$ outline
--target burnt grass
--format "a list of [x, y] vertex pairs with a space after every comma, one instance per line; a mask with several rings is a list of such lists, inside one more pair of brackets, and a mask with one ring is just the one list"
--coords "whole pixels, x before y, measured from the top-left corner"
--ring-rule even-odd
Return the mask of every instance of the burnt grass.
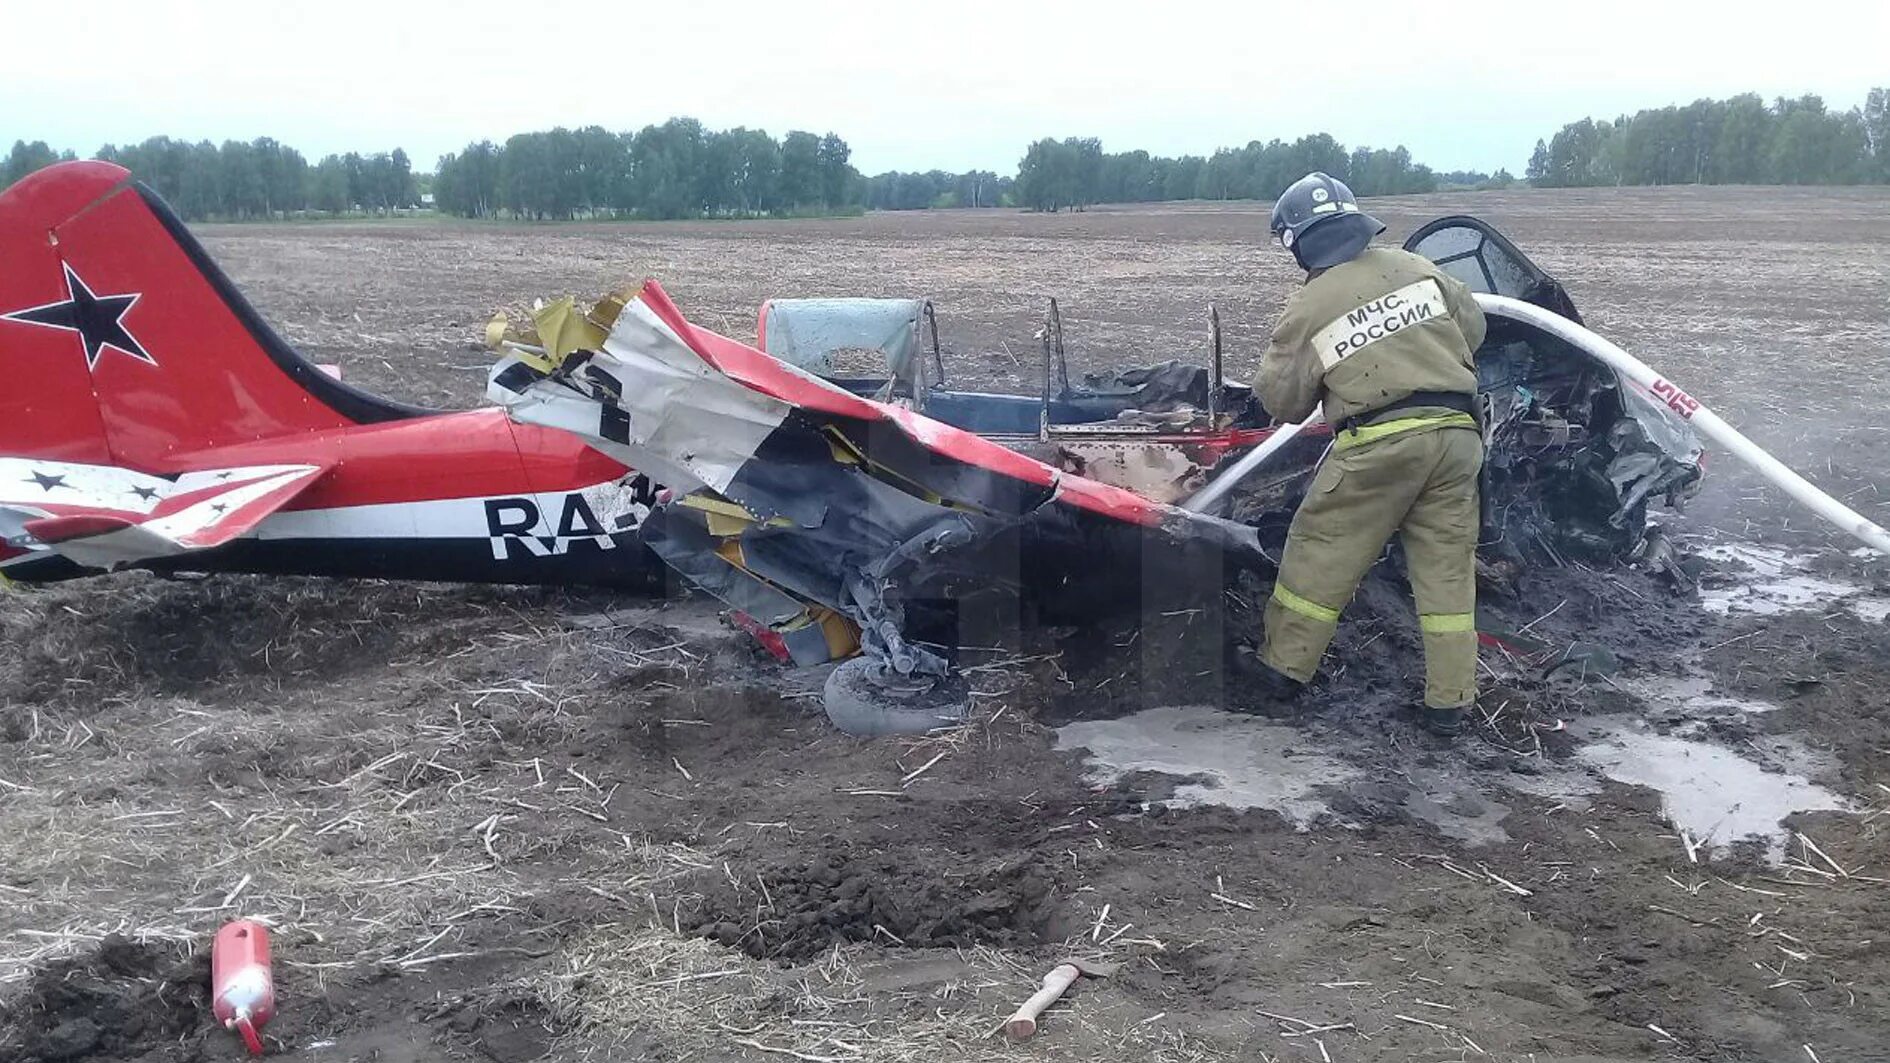
[[687, 925], [695, 933], [758, 958], [803, 959], [816, 956], [838, 944], [882, 941], [892, 947], [946, 949], [980, 945], [1041, 945], [1054, 913], [1056, 870], [1041, 858], [1012, 859], [948, 870], [907, 866], [887, 855], [855, 854], [839, 848], [783, 866], [757, 869], [758, 879], [769, 887], [760, 902], [769, 919], [758, 920], [747, 891], [715, 889]]
[[[1028, 631], [967, 658], [978, 697], [972, 726], [934, 739], [859, 741], [835, 733], [818, 713], [818, 680], [780, 670], [704, 603], [512, 588], [130, 575], [0, 594], [0, 1059], [182, 1061], [239, 1059], [240, 1046], [208, 1022], [205, 949], [218, 924], [239, 913], [272, 923], [281, 1014], [265, 1031], [276, 1054], [334, 1060], [779, 1059], [783, 1048], [812, 1057], [951, 1061], [1015, 1057], [987, 1033], [1067, 954], [1117, 962], [1113, 977], [1080, 983], [1027, 1051], [1054, 1060], [1322, 1059], [1302, 1018], [1334, 1059], [1715, 1060], [1874, 1059], [1888, 1042], [1890, 719], [1884, 628], [1832, 608], [1761, 618], [1704, 614], [1687, 585], [1625, 568], [1534, 569], [1484, 604], [1544, 640], [1604, 644], [1630, 679], [1705, 671], [1719, 693], [1776, 703], [1719, 740], [1791, 734], [1834, 760], [1831, 784], [1856, 810], [1792, 819], [1843, 871], [1794, 846], [1794, 870], [1765, 865], [1749, 848], [1692, 862], [1651, 791], [1611, 784], [1584, 806], [1512, 786], [1568, 765], [1575, 744], [1555, 722], [1647, 711], [1610, 682], [1534, 674], [1490, 656], [1478, 732], [1448, 747], [1415, 734], [1403, 712], [1420, 679], [1412, 611], [1393, 564], [1372, 579], [1351, 611], [1298, 734], [1375, 781], [1311, 831], [1266, 812], [1170, 808], [1165, 775], [1100, 786], [1053, 743], [1056, 723], [1233, 697], [1216, 668], [1220, 639], [1253, 626], [1264, 580], [1208, 602], [1188, 587], [1150, 600], [1138, 624]], [[949, 374], [1031, 391], [1038, 295], [1061, 296], [1075, 370], [1200, 352], [1207, 301], [1229, 322], [1230, 372], [1246, 368], [1292, 279], [1264, 248], [1264, 209], [1097, 210], [1077, 216], [926, 214], [772, 225], [207, 227], [210, 250], [289, 337], [365, 386], [439, 405], [476, 402], [486, 357], [472, 346], [489, 309], [657, 274], [690, 315], [742, 339], [766, 295], [931, 295], [940, 305]], [[1881, 375], [1890, 205], [1876, 190], [1668, 189], [1423, 197], [1373, 204], [1398, 233], [1443, 212], [1485, 212], [1567, 285], [1590, 320], [1873, 516], [1885, 513], [1886, 396], [1853, 383]], [[1762, 540], [1818, 552], [1818, 571], [1871, 586], [1882, 574], [1716, 456], [1705, 492], [1672, 528], [1685, 543]], [[1470, 779], [1507, 806], [1506, 841], [1471, 847], [1410, 816], [1395, 798], [1427, 771]]]
[[[531, 608], [545, 601], [545, 593], [529, 589], [484, 588], [465, 593], [428, 585], [379, 586], [362, 598], [339, 593], [333, 582], [293, 577], [268, 579], [260, 588], [255, 577], [212, 579], [142, 577], [121, 583], [112, 597], [73, 599], [60, 607], [69, 620], [49, 627], [34, 611], [13, 610], [0, 617], [0, 630], [17, 656], [3, 681], [11, 699], [26, 702], [84, 699], [89, 691], [180, 693], [211, 687], [254, 685], [262, 688], [316, 679], [332, 680], [383, 667], [399, 655], [426, 655], [452, 644], [457, 621], [475, 620], [493, 609]], [[195, 583], [187, 593], [175, 593], [171, 582]]]
[[199, 1037], [209, 1019], [209, 956], [199, 953], [180, 956], [174, 950], [142, 945], [116, 935], [105, 937], [91, 953], [50, 963], [34, 972], [23, 991], [0, 1005], [0, 1027], [13, 1029], [11, 1049], [22, 1063], [42, 1063], [91, 1058], [126, 1058], [143, 1052], [147, 1046]]

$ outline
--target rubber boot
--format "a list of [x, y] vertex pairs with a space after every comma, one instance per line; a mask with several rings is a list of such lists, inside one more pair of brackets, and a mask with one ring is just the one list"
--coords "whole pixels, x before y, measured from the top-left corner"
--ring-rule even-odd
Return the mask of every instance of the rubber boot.
[[1453, 739], [1463, 733], [1466, 728], [1465, 711], [1464, 707], [1440, 708], [1425, 706], [1420, 709], [1420, 722], [1424, 729], [1433, 734], [1447, 739]]
[[1231, 711], [1274, 718], [1290, 717], [1296, 713], [1296, 703], [1306, 685], [1277, 671], [1259, 659], [1248, 646], [1234, 645], [1229, 647], [1225, 657], [1226, 666], [1224, 707]]

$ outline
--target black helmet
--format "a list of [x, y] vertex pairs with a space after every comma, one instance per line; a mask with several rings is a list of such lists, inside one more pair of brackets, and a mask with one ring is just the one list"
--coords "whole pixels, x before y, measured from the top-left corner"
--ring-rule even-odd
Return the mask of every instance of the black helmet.
[[1361, 211], [1348, 185], [1322, 172], [1311, 173], [1289, 186], [1276, 201], [1271, 217], [1271, 232], [1307, 270], [1329, 268], [1356, 257], [1385, 226], [1375, 218]]

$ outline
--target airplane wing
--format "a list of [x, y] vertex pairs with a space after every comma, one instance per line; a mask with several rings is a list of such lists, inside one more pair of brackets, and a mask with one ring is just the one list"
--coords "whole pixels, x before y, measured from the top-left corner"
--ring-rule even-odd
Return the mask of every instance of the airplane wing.
[[654, 282], [596, 304], [588, 348], [573, 350], [544, 335], [521, 336], [492, 372], [487, 393], [518, 421], [568, 430], [612, 457], [646, 471], [672, 492], [643, 525], [643, 540], [682, 575], [780, 635], [795, 662], [810, 664], [848, 655], [855, 647], [831, 621], [836, 612], [854, 623], [860, 644], [904, 673], [944, 674], [948, 663], [921, 644], [956, 645], [949, 632], [914, 636], [914, 613], [993, 591], [1017, 595], [1039, 610], [1059, 604], [1085, 617], [1141, 604], [1144, 587], [1210, 583], [1162, 578], [1162, 569], [1190, 562], [1269, 566], [1252, 528], [1186, 511], [1059, 470], [970, 433], [899, 407], [861, 398], [746, 345], [690, 324]]
[[89, 568], [115, 569], [145, 561], [211, 549], [245, 535], [320, 478], [330, 467], [323, 464], [249, 466], [193, 471], [171, 476], [157, 476], [119, 467], [0, 456], [0, 545], [28, 552], [51, 551]]

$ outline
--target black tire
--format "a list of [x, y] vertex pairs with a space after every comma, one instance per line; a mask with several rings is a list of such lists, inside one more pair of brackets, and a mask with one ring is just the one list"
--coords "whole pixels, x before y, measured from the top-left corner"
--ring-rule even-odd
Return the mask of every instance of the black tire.
[[921, 734], [962, 723], [970, 712], [970, 694], [967, 682], [957, 673], [941, 679], [882, 679], [871, 658], [857, 657], [841, 663], [827, 676], [822, 697], [827, 717], [838, 730], [859, 737]]

